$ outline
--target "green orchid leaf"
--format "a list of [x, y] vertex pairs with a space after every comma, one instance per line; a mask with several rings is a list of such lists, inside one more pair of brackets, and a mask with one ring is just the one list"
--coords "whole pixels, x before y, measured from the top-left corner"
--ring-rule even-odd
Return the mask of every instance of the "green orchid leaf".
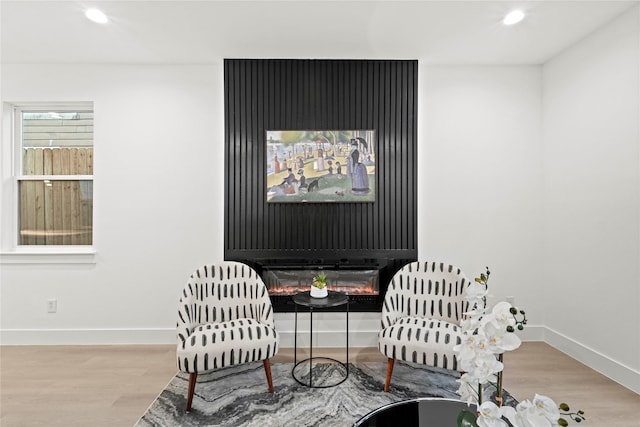
[[466, 410], [462, 410], [458, 416], [457, 421], [457, 427], [478, 427], [476, 422], [477, 416], [475, 413]]

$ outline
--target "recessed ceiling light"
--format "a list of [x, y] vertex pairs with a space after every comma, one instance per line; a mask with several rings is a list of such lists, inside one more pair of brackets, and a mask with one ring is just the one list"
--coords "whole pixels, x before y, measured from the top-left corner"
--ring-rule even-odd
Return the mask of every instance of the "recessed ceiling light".
[[97, 9], [93, 8], [89, 9], [86, 9], [85, 16], [92, 21], [97, 23], [104, 24], [108, 22], [109, 21], [107, 16], [101, 11]]
[[504, 17], [503, 22], [504, 25], [513, 25], [523, 20], [525, 16], [524, 12], [520, 10], [515, 10], [510, 12]]

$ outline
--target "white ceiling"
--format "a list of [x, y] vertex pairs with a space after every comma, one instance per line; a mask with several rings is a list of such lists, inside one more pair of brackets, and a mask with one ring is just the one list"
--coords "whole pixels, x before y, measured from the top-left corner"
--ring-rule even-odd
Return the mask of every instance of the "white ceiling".
[[[227, 1], [211, 0], [189, 1], [58, 1], [0, 0], [1, 33], [0, 55], [2, 63], [115, 63], [194, 64], [219, 63], [222, 58], [351, 58], [417, 59], [432, 64], [541, 64], [638, 3], [638, 1], [415, 1], [338, 1], [322, 0], [274, 1]], [[528, 17], [518, 26], [506, 27], [499, 23], [503, 15], [517, 6], [527, 11]], [[83, 16], [85, 6], [98, 6], [112, 21], [106, 25], [93, 24]]]

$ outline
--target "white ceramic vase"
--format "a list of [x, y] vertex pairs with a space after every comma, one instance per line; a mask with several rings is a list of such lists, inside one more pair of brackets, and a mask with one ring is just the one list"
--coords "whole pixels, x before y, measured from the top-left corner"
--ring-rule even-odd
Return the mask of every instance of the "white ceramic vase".
[[314, 298], [323, 298], [327, 297], [328, 293], [327, 287], [322, 288], [318, 288], [314, 286], [311, 286], [310, 291], [310, 296]]

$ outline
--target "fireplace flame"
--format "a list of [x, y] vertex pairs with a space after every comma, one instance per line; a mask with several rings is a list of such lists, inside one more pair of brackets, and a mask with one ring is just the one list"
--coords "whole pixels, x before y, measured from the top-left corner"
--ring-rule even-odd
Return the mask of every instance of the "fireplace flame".
[[[379, 293], [378, 289], [374, 289], [371, 285], [363, 286], [333, 286], [329, 285], [328, 290], [342, 292], [348, 295], [378, 295]], [[287, 287], [279, 286], [271, 286], [268, 290], [270, 295], [275, 296], [290, 296], [298, 294], [298, 293], [308, 291], [309, 287], [285, 286]]]

